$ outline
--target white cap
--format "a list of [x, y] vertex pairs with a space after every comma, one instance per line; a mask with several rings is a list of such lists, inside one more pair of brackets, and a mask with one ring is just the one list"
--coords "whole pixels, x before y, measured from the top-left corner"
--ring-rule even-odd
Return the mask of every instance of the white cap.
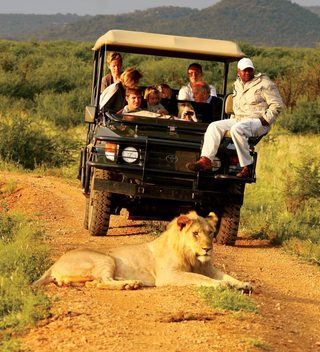
[[237, 64], [238, 69], [243, 70], [247, 69], [245, 68], [250, 68], [254, 69], [254, 66], [252, 62], [249, 58], [241, 58], [243, 59], [239, 60], [238, 65]]

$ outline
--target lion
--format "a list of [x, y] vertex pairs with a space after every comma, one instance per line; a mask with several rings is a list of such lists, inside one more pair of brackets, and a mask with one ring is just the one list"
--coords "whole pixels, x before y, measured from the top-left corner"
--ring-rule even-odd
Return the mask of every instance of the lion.
[[110, 289], [136, 289], [144, 286], [149, 287], [156, 286], [156, 287], [169, 285], [176, 286], [185, 286], [189, 285], [219, 287], [230, 287], [248, 292], [253, 289], [248, 282], [242, 282], [230, 276], [214, 267], [211, 262], [213, 237], [217, 220], [216, 214], [210, 213], [208, 218], [203, 218], [193, 211], [177, 217], [169, 223], [165, 231], [156, 239], [150, 242], [136, 245], [128, 245], [110, 249], [105, 253], [100, 252], [89, 249], [78, 249], [67, 252], [59, 259], [43, 274], [41, 278], [34, 282], [33, 286], [46, 285], [52, 282], [59, 286], [83, 284], [87, 287], [94, 287]]

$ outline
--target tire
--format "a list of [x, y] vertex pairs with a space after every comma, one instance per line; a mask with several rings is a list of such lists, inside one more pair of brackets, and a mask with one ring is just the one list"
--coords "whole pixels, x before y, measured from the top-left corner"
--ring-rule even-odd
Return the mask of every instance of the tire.
[[225, 206], [221, 217], [219, 231], [216, 237], [216, 242], [220, 244], [232, 246], [235, 244], [237, 238], [238, 230], [240, 219], [240, 215], [241, 205], [235, 204]]
[[93, 189], [93, 185], [96, 178], [106, 180], [110, 177], [106, 170], [94, 169], [92, 178], [91, 183], [91, 187], [90, 196], [88, 202], [88, 212], [88, 222], [87, 224], [89, 232], [92, 236], [104, 236], [108, 233], [111, 211], [111, 194], [106, 191], [98, 191]]
[[86, 196], [85, 199], [85, 212], [84, 216], [83, 225], [84, 229], [88, 229], [89, 212], [89, 207], [90, 201], [89, 196]]

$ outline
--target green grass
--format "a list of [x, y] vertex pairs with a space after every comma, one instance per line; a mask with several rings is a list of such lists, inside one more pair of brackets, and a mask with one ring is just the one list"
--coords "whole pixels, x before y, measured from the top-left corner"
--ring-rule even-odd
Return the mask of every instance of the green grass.
[[250, 345], [256, 349], [258, 349], [262, 351], [273, 351], [273, 347], [268, 343], [267, 343], [260, 339], [254, 338], [247, 338], [245, 341], [250, 344]]
[[250, 299], [248, 296], [242, 294], [241, 292], [229, 289], [217, 288], [217, 289], [209, 287], [199, 287], [198, 291], [200, 295], [209, 306], [213, 308], [232, 311], [242, 311], [249, 312], [258, 313], [258, 310], [256, 306]]
[[9, 181], [2, 185], [0, 183], [0, 194], [9, 194], [13, 193], [16, 189], [17, 185], [17, 181], [13, 179], [10, 179]]
[[50, 300], [39, 290], [33, 290], [30, 285], [49, 265], [47, 247], [41, 242], [44, 234], [39, 225], [29, 221], [23, 215], [9, 215], [4, 212], [0, 214], [0, 325], [0, 351], [19, 351], [19, 345], [13, 336], [38, 320], [49, 316]]
[[[318, 147], [320, 140], [318, 135], [297, 136], [281, 134], [273, 132], [258, 145], [259, 158], [257, 168], [257, 183], [247, 186], [244, 203], [241, 214], [240, 232], [247, 234], [249, 237], [269, 239], [274, 244], [283, 245], [283, 248], [314, 262], [319, 264], [320, 258], [320, 222], [318, 214], [320, 213], [320, 152]], [[312, 257], [307, 257], [309, 252]]]

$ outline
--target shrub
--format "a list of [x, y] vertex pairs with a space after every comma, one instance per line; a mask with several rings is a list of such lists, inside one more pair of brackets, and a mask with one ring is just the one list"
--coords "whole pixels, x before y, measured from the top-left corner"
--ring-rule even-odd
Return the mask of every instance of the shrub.
[[299, 166], [290, 165], [290, 173], [287, 178], [285, 184], [285, 192], [287, 207], [289, 211], [293, 210], [293, 213], [301, 203], [306, 200], [312, 198], [320, 198], [320, 161], [318, 156], [312, 155], [307, 155], [302, 157], [301, 165]]
[[65, 129], [78, 125], [84, 121], [84, 107], [88, 104], [88, 100], [90, 96], [89, 92], [83, 89], [78, 88], [68, 92], [60, 93], [56, 93], [52, 91], [40, 93], [35, 99], [35, 107], [36, 113], [39, 119], [44, 118], [53, 122], [57, 125]]
[[58, 130], [54, 130], [49, 126], [42, 122], [37, 122], [27, 116], [18, 116], [13, 118], [8, 118], [2, 117], [2, 123], [0, 126], [0, 157], [7, 161], [12, 161], [21, 165], [27, 169], [33, 169], [37, 166], [44, 165], [53, 167], [66, 165], [74, 160], [73, 154], [77, 149], [78, 143], [68, 132], [62, 133]]
[[0, 343], [0, 350], [4, 345], [8, 345], [8, 334], [13, 330], [19, 330], [41, 318], [48, 316], [50, 301], [41, 291], [33, 291], [30, 286], [30, 283], [37, 278], [49, 265], [47, 247], [42, 244], [43, 233], [35, 224], [28, 221], [21, 215], [10, 216], [3, 212], [0, 215], [0, 294], [1, 298], [0, 303], [0, 329], [4, 338]]
[[281, 127], [290, 131], [294, 133], [320, 133], [320, 98], [316, 99], [318, 100], [313, 101], [301, 100], [297, 105], [293, 111], [288, 111], [282, 114], [279, 119], [278, 122]]

